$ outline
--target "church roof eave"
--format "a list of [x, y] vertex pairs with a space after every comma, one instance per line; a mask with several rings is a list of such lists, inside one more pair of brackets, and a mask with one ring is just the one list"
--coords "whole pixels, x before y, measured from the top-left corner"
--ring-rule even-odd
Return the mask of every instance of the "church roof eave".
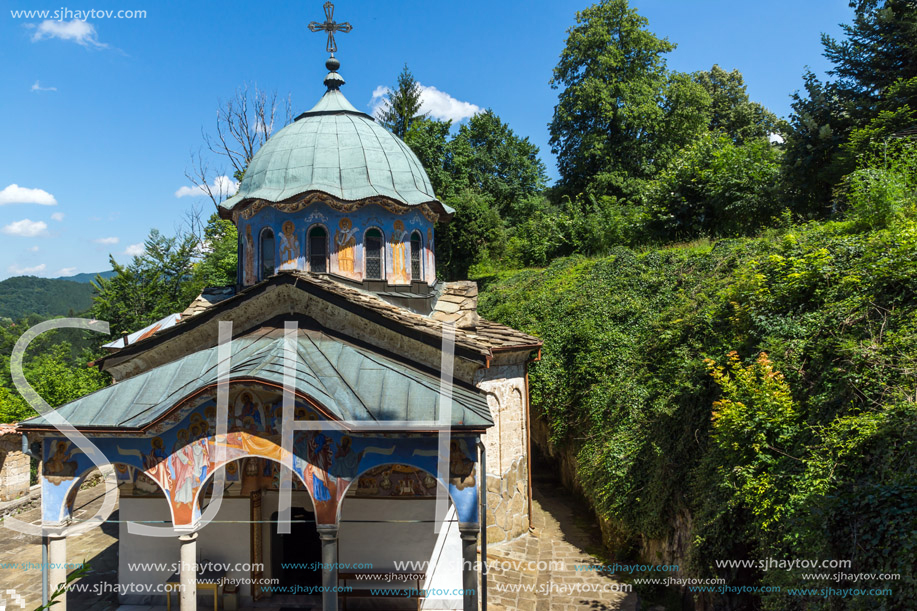
[[[289, 364], [294, 367], [295, 393], [306, 398], [327, 418], [345, 423], [373, 422], [376, 427], [392, 420], [392, 431], [404, 427], [398, 422], [433, 423], [439, 419], [440, 381], [436, 374], [411, 367], [362, 347], [329, 335], [317, 326], [297, 330], [296, 357]], [[219, 345], [192, 353], [112, 385], [58, 408], [57, 412], [79, 430], [114, 431], [142, 433], [178, 409], [190, 399], [215, 386], [219, 368]], [[279, 388], [283, 387], [286, 358], [283, 327], [269, 326], [232, 340], [229, 375], [231, 382], [254, 381]], [[483, 430], [493, 425], [485, 393], [460, 384], [451, 388], [451, 426], [468, 430]], [[50, 422], [40, 415], [19, 424], [21, 430], [51, 430]], [[378, 392], [380, 387], [391, 389], [383, 395]]]

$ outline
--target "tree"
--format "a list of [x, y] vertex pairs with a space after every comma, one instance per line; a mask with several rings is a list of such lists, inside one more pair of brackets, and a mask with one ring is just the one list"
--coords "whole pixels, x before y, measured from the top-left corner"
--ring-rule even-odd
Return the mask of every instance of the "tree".
[[[853, 171], [856, 165], [856, 154], [864, 152], [870, 139], [880, 141], [909, 124], [912, 111], [917, 110], [917, 33], [917, 4], [912, 0], [857, 0], [850, 3], [855, 12], [853, 23], [841, 25], [846, 38], [837, 40], [827, 35], [822, 36], [824, 55], [834, 64], [829, 73], [837, 79], [822, 84], [810, 71], [805, 74], [805, 94], [795, 93], [785, 162], [786, 183], [798, 209], [810, 216], [823, 216], [837, 207], [831, 203], [832, 194], [842, 177]], [[852, 147], [841, 148], [854, 131], [864, 129]]]
[[647, 190], [646, 203], [651, 219], [651, 228], [657, 236], [666, 240], [686, 240], [704, 236], [710, 237], [746, 235], [758, 230], [780, 212], [775, 189], [779, 177], [781, 152], [779, 148], [771, 146], [766, 139], [756, 138], [737, 146], [727, 134], [718, 131], [705, 133], [684, 149], [679, 155], [658, 177]]
[[442, 199], [447, 197], [454, 192], [453, 183], [453, 178], [446, 168], [446, 160], [449, 154], [449, 138], [452, 122], [448, 121], [440, 121], [428, 118], [419, 118], [411, 123], [403, 140], [417, 156], [427, 173], [436, 195]]
[[134, 257], [130, 264], [122, 266], [111, 256], [110, 262], [115, 275], [110, 278], [97, 277], [93, 283], [96, 289], [92, 313], [95, 318], [108, 321], [113, 334], [131, 333], [172, 313], [183, 311], [198, 294], [199, 288], [191, 282], [195, 258], [199, 243], [195, 236], [188, 234], [167, 238], [154, 228], [145, 242], [145, 253]]
[[503, 224], [490, 196], [466, 189], [445, 202], [457, 211], [451, 223], [437, 225], [436, 251], [437, 273], [447, 280], [467, 279], [469, 268], [499, 254], [505, 239]]
[[378, 117], [382, 124], [399, 138], [404, 139], [413, 122], [427, 116], [419, 112], [422, 106], [421, 94], [423, 89], [416, 80], [406, 64], [397, 78], [396, 86], [388, 92], [378, 113]]
[[[852, 24], [841, 24], [846, 39], [839, 41], [828, 35], [822, 34], [823, 54], [835, 65], [828, 73], [837, 77], [837, 84], [845, 97], [853, 102], [854, 108], [864, 111], [868, 119], [873, 116], [872, 109], [892, 85], [901, 79], [909, 80], [917, 76], [917, 4], [912, 0], [851, 0], [850, 5], [855, 11], [855, 16]], [[917, 97], [911, 96], [906, 102], [913, 107], [917, 107]]]
[[[273, 133], [282, 112], [275, 92], [267, 93], [256, 86], [250, 86], [246, 84], [236, 90], [233, 96], [218, 107], [216, 117], [215, 136], [202, 131], [204, 147], [214, 158], [227, 160], [232, 168], [232, 179], [226, 175], [226, 170], [213, 170], [201, 152], [191, 155], [192, 166], [185, 174], [189, 181], [211, 200], [216, 207], [233, 194], [236, 186], [233, 181], [240, 182], [252, 158]], [[292, 101], [289, 95], [286, 101], [282, 126], [292, 122]]]
[[544, 163], [538, 157], [539, 149], [526, 138], [521, 138], [490, 109], [472, 116], [467, 123], [460, 126], [459, 131], [447, 147], [447, 169], [452, 180], [462, 186], [490, 196], [497, 211], [505, 219], [512, 223], [520, 220], [518, 207], [527, 199], [538, 194], [544, 189], [547, 179]]
[[664, 113], [660, 103], [667, 78], [664, 55], [676, 47], [666, 39], [660, 39], [646, 28], [647, 20], [629, 7], [626, 0], [603, 0], [576, 14], [577, 25], [569, 29], [566, 44], [551, 80], [552, 87], [561, 90], [549, 128], [551, 149], [557, 156], [562, 192], [574, 194], [592, 189], [615, 195], [632, 195], [635, 190], [634, 180], [646, 177], [652, 169], [654, 152], [647, 134], [660, 120]]
[[715, 63], [711, 70], [696, 72], [692, 78], [705, 89], [710, 96], [711, 104], [710, 130], [720, 130], [729, 135], [737, 145], [753, 138], [763, 138], [772, 133], [783, 131], [776, 116], [759, 103], [753, 102], [749, 99], [742, 74], [737, 70], [727, 72]]
[[231, 221], [222, 219], [215, 212], [209, 219], [199, 240], [202, 259], [195, 265], [193, 274], [195, 286], [202, 288], [232, 285], [236, 283], [238, 259], [238, 236], [236, 227]]

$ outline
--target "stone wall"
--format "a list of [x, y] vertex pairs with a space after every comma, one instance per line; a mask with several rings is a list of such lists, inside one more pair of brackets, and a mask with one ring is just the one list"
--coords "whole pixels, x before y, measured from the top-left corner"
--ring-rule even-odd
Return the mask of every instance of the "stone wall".
[[0, 501], [9, 501], [28, 494], [30, 486], [30, 458], [21, 452], [21, 435], [15, 432], [13, 427], [0, 425]]
[[487, 466], [487, 535], [489, 544], [509, 540], [526, 533], [529, 529], [528, 434], [525, 398], [527, 394], [524, 363], [493, 365], [488, 369], [481, 370], [476, 377], [476, 385], [486, 392], [494, 424], [482, 438], [486, 450]]
[[529, 524], [527, 461], [524, 455], [515, 460], [508, 470], [499, 476], [487, 474], [487, 544], [494, 544], [510, 540], [528, 532]]

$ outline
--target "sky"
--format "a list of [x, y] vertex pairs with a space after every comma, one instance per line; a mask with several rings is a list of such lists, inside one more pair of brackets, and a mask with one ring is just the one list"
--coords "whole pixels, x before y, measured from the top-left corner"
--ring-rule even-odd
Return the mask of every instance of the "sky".
[[[209, 216], [213, 205], [192, 188], [185, 174], [203, 143], [202, 132], [214, 133], [217, 108], [245, 84], [292, 99], [293, 116], [312, 107], [324, 91], [325, 34], [308, 32], [309, 21], [325, 21], [321, 0], [153, 2], [148, 0], [92, 1], [74, 5], [11, 1], [0, 10], [0, 279], [18, 275], [57, 277], [108, 269], [109, 254], [122, 264], [142, 251], [142, 243], [153, 227], [171, 236], [195, 206]], [[589, 0], [436, 1], [400, 0], [375, 1], [341, 0], [335, 5], [335, 20], [351, 22], [353, 31], [337, 36], [345, 94], [356, 107], [371, 113], [385, 87], [394, 83], [405, 63], [424, 88], [425, 109], [434, 117], [460, 123], [479, 110], [491, 107], [515, 132], [536, 144], [552, 178], [557, 176], [547, 128], [558, 96], [548, 83], [576, 14]], [[820, 34], [840, 35], [839, 24], [853, 17], [846, 0], [728, 0], [631, 0], [654, 33], [678, 45], [667, 57], [669, 69], [684, 71], [708, 69], [714, 64], [742, 71], [751, 97], [783, 117], [790, 113], [790, 94], [801, 87], [806, 66], [821, 75], [830, 67], [821, 54]], [[232, 172], [219, 159], [208, 161], [218, 174]], [[47, 16], [13, 15], [13, 11], [51, 11]], [[133, 18], [110, 16], [118, 11], [135, 11]]]

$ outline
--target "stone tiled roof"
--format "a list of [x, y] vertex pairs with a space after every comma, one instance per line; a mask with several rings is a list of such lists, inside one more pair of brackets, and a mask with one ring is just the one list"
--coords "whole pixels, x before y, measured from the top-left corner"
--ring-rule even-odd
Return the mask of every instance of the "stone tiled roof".
[[233, 296], [235, 292], [234, 286], [226, 287], [213, 287], [205, 288], [202, 292], [181, 314], [182, 318], [190, 317], [200, 313], [206, 310], [215, 304]]
[[11, 434], [17, 434], [17, 426], [14, 422], [10, 424], [0, 424], [0, 436]]
[[[483, 319], [468, 309], [470, 304], [476, 302], [477, 286], [474, 282], [447, 283], [432, 314], [426, 316], [389, 303], [375, 294], [338, 282], [329, 276], [300, 271], [283, 271], [233, 296], [216, 301], [198, 298], [189, 307], [194, 316], [182, 316], [182, 320], [172, 327], [137, 343], [136, 349], [144, 350], [147, 342], [156, 343], [164, 334], [180, 333], [198, 320], [204, 312], [211, 312], [229, 310], [249, 296], [264, 290], [270, 285], [289, 284], [303, 288], [311, 287], [352, 307], [361, 309], [391, 327], [425, 335], [431, 338], [431, 343], [440, 343], [445, 322], [455, 322], [455, 349], [475, 354], [483, 361], [487, 361], [498, 351], [539, 350], [543, 342], [537, 338], [501, 324]], [[464, 320], [452, 319], [448, 311], [456, 304]]]
[[456, 322], [456, 345], [463, 345], [483, 353], [489, 353], [495, 350], [526, 349], [538, 349], [542, 344], [540, 339], [496, 322], [484, 320], [478, 316], [475, 308], [476, 326], [472, 327], [467, 324], [460, 326], [458, 319], [450, 320], [442, 315], [444, 304], [453, 302], [446, 299], [461, 298], [458, 311], [467, 313], [467, 305], [472, 301], [476, 306], [477, 286], [472, 282], [448, 283], [430, 316], [421, 315], [388, 303], [374, 294], [344, 285], [327, 276], [298, 271], [289, 273], [301, 280], [313, 284], [345, 298], [350, 302], [361, 305], [399, 324], [425, 332], [441, 335], [445, 322]]

